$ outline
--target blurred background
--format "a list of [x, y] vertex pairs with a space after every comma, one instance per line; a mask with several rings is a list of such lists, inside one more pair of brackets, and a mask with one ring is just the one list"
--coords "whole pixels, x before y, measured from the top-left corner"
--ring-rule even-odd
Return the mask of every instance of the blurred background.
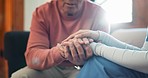
[[[4, 43], [4, 35], [6, 32], [15, 31], [30, 31], [30, 25], [32, 16], [32, 12], [36, 9], [35, 8], [44, 3], [48, 2], [50, 0], [0, 0], [0, 78], [5, 78], [9, 77], [7, 75], [8, 70], [7, 65], [7, 61], [3, 59]], [[106, 11], [108, 16], [108, 20], [111, 24], [111, 32], [112, 32], [119, 29], [139, 28], [146, 28], [148, 25], [148, 0], [91, 0], [93, 1], [97, 4], [102, 6], [105, 10]]]

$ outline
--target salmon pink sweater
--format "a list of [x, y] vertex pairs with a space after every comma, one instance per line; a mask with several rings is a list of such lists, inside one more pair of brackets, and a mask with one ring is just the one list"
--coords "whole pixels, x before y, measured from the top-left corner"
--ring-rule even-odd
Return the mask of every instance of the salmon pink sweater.
[[73, 66], [73, 64], [68, 61], [65, 60], [60, 54], [60, 50], [56, 47], [57, 43], [60, 43], [71, 34], [81, 29], [82, 29], [101, 30], [107, 32], [109, 32], [109, 25], [107, 21], [106, 21], [104, 17], [105, 13], [103, 9], [99, 6], [91, 2], [86, 0], [84, 3], [84, 6], [80, 13], [79, 12], [77, 16], [69, 17], [65, 17], [61, 15], [57, 6], [57, 1], [59, 0], [53, 0], [53, 1], [46, 3], [36, 8], [35, 12], [34, 10], [32, 21], [30, 30], [30, 34], [27, 46], [27, 49], [25, 53], [25, 56], [27, 64], [30, 68], [41, 70], [49, 68], [57, 65], [68, 66]]

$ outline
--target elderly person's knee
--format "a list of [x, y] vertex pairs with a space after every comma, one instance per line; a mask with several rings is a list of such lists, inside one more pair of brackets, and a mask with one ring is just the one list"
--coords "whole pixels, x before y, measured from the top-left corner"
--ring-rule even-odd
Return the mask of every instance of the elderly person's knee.
[[43, 76], [42, 72], [40, 71], [36, 71], [38, 70], [31, 69], [27, 67], [26, 67], [24, 68], [23, 68], [15, 72], [11, 75], [11, 78], [39, 78]]

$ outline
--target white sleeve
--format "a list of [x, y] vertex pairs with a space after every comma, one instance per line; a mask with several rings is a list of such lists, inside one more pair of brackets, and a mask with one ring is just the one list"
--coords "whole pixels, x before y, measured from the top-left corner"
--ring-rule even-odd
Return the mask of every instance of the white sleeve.
[[140, 49], [147, 51], [148, 51], [148, 41], [145, 41], [142, 48]]
[[145, 39], [145, 41], [143, 45], [142, 50], [147, 50], [148, 52], [148, 27], [147, 30], [147, 35]]
[[103, 32], [104, 31], [99, 31], [100, 37], [99, 35], [98, 41], [102, 41], [100, 42], [109, 46], [121, 48], [126, 49], [137, 50], [141, 50], [141, 49], [135, 46], [131, 45], [130, 45], [115, 38], [107, 33]]
[[114, 47], [110, 47], [100, 43], [92, 43], [90, 44], [92, 48], [95, 55], [98, 55], [103, 57], [113, 62], [128, 68], [138, 71], [145, 73], [147, 73], [148, 75], [148, 51], [139, 51], [135, 50], [123, 49]]

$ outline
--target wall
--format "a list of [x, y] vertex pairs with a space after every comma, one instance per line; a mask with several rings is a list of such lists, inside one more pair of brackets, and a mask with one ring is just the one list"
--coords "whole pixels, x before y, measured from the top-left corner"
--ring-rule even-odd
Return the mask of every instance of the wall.
[[147, 10], [148, 6], [148, 0], [133, 0], [133, 14], [132, 12], [133, 16], [132, 19], [133, 17], [133, 21], [130, 23], [124, 23], [116, 24], [112, 25], [111, 31], [114, 31], [118, 29], [122, 29], [137, 28], [146, 28], [148, 25], [148, 8]]
[[32, 14], [36, 7], [40, 6], [42, 4], [47, 2], [48, 1], [50, 0], [24, 0], [24, 29], [25, 31], [29, 31], [30, 29], [31, 20], [32, 18]]

